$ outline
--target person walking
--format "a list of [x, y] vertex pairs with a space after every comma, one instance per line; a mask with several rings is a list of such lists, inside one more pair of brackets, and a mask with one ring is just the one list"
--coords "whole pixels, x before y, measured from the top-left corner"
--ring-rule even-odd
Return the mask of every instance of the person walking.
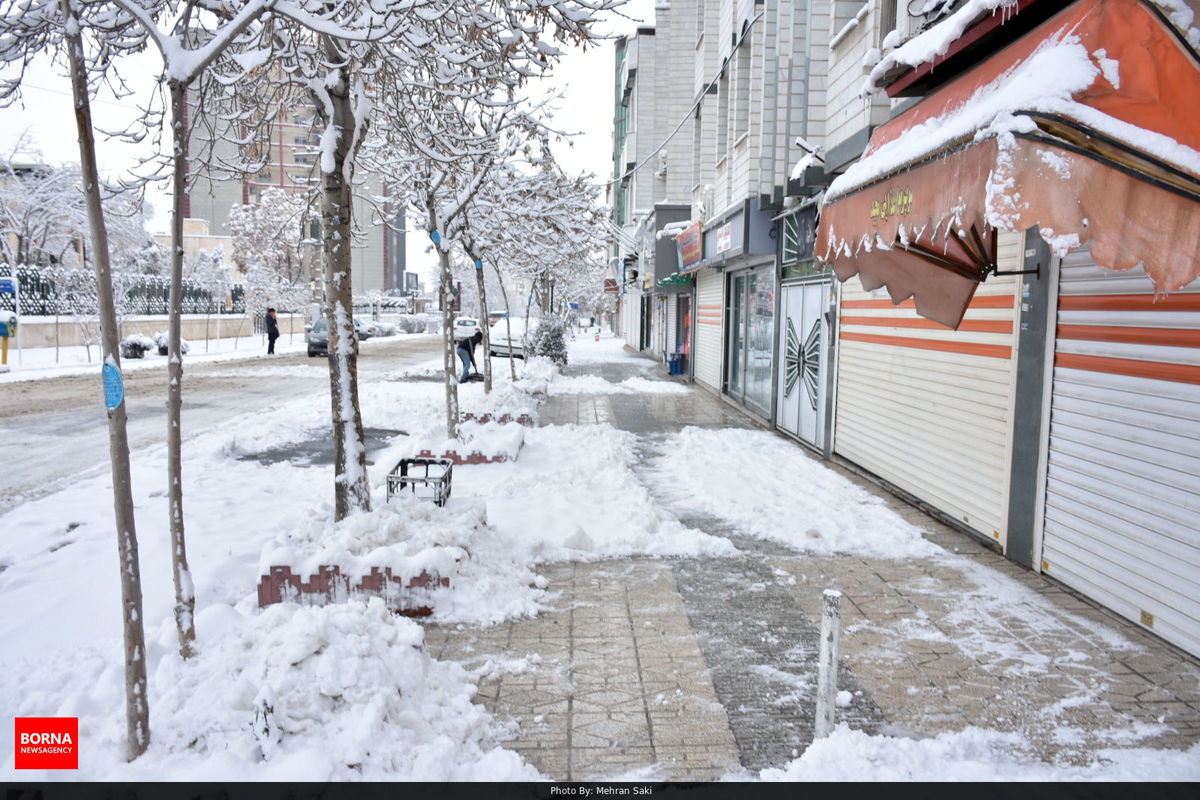
[[275, 343], [280, 335], [275, 308], [268, 308], [265, 321], [266, 331], [268, 342], [267, 354], [274, 354]]
[[462, 374], [459, 379], [459, 383], [463, 383], [467, 382], [470, 376], [471, 367], [475, 365], [474, 354], [475, 347], [483, 339], [483, 333], [477, 329], [473, 335], [458, 342], [456, 352], [463, 366]]

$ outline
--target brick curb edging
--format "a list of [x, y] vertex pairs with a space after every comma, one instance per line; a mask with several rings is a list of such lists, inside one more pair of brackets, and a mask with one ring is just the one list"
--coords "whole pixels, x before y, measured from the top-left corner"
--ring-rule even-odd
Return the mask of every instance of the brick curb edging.
[[296, 601], [311, 605], [323, 605], [327, 603], [343, 601], [352, 596], [381, 597], [394, 613], [405, 616], [424, 617], [432, 614], [432, 591], [450, 586], [450, 579], [424, 570], [405, 581], [404, 576], [394, 575], [391, 568], [372, 567], [370, 573], [361, 577], [357, 585], [353, 585], [351, 576], [342, 574], [339, 565], [320, 565], [317, 572], [306, 581], [289, 566], [272, 565], [261, 577], [258, 586], [258, 604], [260, 608], [287, 601]]

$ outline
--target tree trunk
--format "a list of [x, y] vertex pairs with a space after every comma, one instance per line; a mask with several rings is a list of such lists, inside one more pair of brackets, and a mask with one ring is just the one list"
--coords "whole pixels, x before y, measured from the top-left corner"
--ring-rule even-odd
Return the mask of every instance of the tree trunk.
[[482, 343], [482, 352], [484, 359], [484, 391], [489, 394], [492, 390], [492, 373], [490, 355], [490, 329], [483, 267], [481, 259], [473, 255], [479, 297], [481, 330], [483, 335]]
[[444, 372], [446, 394], [447, 438], [454, 439], [458, 437], [459, 405], [456, 368], [457, 362], [455, 353], [456, 343], [454, 336], [454, 311], [452, 305], [452, 296], [453, 280], [450, 263], [450, 255], [441, 244], [437, 244], [440, 263], [441, 288], [443, 312]]
[[[356, 135], [356, 125], [348, 80], [343, 75], [336, 85], [329, 89], [333, 115], [326, 123], [337, 131], [332, 171], [324, 173], [321, 211], [323, 232], [324, 274], [328, 304], [326, 309], [335, 464], [335, 520], [341, 520], [354, 512], [371, 510], [370, 487], [367, 474], [365, 440], [357, 387], [357, 340], [353, 324], [352, 263], [352, 194], [347, 165], [352, 156], [350, 149]], [[331, 53], [331, 62], [336, 63], [341, 56]], [[327, 41], [326, 50], [334, 46]]]
[[502, 276], [497, 265], [493, 264], [493, 268], [497, 276], [498, 281], [505, 304], [505, 318], [506, 334], [508, 339], [509, 345], [508, 359], [510, 368], [511, 380], [515, 383], [517, 379], [516, 375], [515, 362], [512, 348], [511, 325], [511, 308]]
[[[131, 761], [144, 753], [150, 742], [149, 713], [140, 575], [126, 425], [126, 408], [123, 399], [108, 414], [110, 456], [121, 579], [124, 641], [127, 757]], [[111, 365], [120, 375], [120, 356], [107, 233], [102, 208], [82, 42], [77, 17], [63, 2], [69, 23], [66, 36], [85, 195], [92, 243], [102, 330], [102, 351], [105, 365]]]
[[194, 591], [186, 555], [182, 492], [182, 443], [181, 423], [183, 368], [181, 347], [183, 242], [183, 225], [187, 178], [186, 85], [173, 79], [169, 84], [172, 113], [173, 148], [173, 213], [171, 223], [172, 248], [169, 299], [168, 356], [169, 377], [167, 411], [168, 496], [172, 567], [176, 603], [174, 613], [181, 657], [187, 659], [192, 655], [195, 636], [194, 621]]

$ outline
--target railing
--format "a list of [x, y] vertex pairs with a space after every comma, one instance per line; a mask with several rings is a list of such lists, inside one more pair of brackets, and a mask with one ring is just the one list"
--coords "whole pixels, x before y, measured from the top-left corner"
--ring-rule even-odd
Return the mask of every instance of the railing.
[[[19, 265], [14, 268], [0, 262], [0, 276], [16, 276], [19, 289], [22, 316], [47, 316], [97, 313], [98, 307], [95, 274], [89, 270]], [[167, 315], [169, 303], [169, 279], [157, 275], [117, 273], [114, 277], [114, 293], [118, 298], [118, 310], [121, 315]], [[245, 310], [245, 291], [243, 285], [235, 284], [230, 287], [229, 300], [215, 297], [211, 290], [186, 278], [183, 282], [182, 314], [243, 314]], [[2, 294], [0, 298], [0, 310], [16, 311], [16, 295]]]

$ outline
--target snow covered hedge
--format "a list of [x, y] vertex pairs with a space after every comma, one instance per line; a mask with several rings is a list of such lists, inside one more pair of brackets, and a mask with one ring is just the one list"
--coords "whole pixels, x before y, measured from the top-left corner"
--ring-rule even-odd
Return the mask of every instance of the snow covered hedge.
[[532, 334], [531, 344], [531, 351], [533, 355], [543, 357], [548, 359], [561, 368], [568, 364], [566, 333], [566, 324], [560, 317], [543, 317]]

